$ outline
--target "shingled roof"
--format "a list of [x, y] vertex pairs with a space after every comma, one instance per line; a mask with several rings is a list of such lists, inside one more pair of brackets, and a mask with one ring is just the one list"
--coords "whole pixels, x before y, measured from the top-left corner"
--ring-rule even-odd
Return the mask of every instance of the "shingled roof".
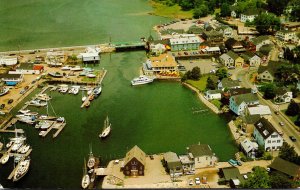
[[293, 177], [297, 177], [299, 173], [300, 169], [300, 166], [293, 163], [285, 160], [279, 157], [276, 157], [273, 161], [269, 166], [271, 168], [276, 170]]
[[223, 88], [230, 88], [234, 87], [239, 86], [239, 81], [237, 80], [232, 80], [228, 78], [223, 78], [221, 81]]
[[227, 55], [233, 59], [235, 60], [240, 57], [237, 55], [239, 54], [234, 53], [233, 51], [229, 51], [228, 53], [227, 51]]
[[289, 64], [285, 62], [269, 61], [268, 65], [266, 66], [262, 66], [260, 65], [258, 69], [258, 74], [262, 73], [267, 70], [270, 73], [274, 76], [274, 75], [279, 67], [282, 65]]
[[254, 43], [253, 44], [257, 45], [262, 42], [266, 40], [269, 40], [269, 36], [263, 35], [264, 36], [259, 36], [255, 38], [254, 38], [250, 40]]
[[135, 158], [144, 165], [145, 165], [146, 154], [136, 145], [128, 152], [127, 152], [124, 163], [125, 163], [125, 166], [130, 160], [131, 162], [132, 158]]
[[288, 92], [287, 88], [283, 87], [279, 87], [275, 89], [275, 94], [280, 96], [286, 94]]
[[266, 139], [275, 132], [278, 133], [278, 132], [268, 120], [263, 117], [253, 125], [255, 125], [255, 127], [262, 136], [265, 140]]
[[237, 95], [232, 97], [236, 104], [236, 105], [240, 105], [243, 102], [247, 103], [251, 102], [258, 101], [258, 98], [256, 94], [249, 93], [247, 94], [243, 94]]
[[195, 145], [190, 145], [188, 149], [188, 151], [192, 154], [195, 159], [195, 157], [208, 156], [212, 156], [213, 154], [213, 153], [209, 145], [205, 144], [193, 144]]
[[242, 52], [241, 56], [244, 60], [248, 61], [249, 60], [253, 57], [256, 56], [253, 52], [248, 51], [243, 53]]

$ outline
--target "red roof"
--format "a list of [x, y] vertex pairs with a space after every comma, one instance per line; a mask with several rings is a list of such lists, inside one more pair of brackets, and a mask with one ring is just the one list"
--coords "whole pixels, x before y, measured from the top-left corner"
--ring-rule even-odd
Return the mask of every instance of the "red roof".
[[44, 70], [44, 66], [40, 65], [34, 65], [33, 70]]

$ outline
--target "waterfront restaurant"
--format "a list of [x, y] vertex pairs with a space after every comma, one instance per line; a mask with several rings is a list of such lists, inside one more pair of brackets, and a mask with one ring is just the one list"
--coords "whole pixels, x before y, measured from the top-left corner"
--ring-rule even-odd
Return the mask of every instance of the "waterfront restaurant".
[[164, 72], [176, 72], [178, 71], [177, 62], [176, 62], [174, 57], [167, 54], [162, 54], [157, 57], [152, 57], [143, 64], [143, 71], [145, 75], [155, 75]]

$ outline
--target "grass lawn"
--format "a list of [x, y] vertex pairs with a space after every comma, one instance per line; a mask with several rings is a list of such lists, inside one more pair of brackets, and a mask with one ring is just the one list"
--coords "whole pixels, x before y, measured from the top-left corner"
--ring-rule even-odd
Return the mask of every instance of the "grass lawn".
[[159, 16], [173, 18], [181, 19], [182, 18], [192, 18], [193, 16], [193, 12], [192, 10], [188, 11], [182, 11], [180, 6], [179, 5], [169, 6], [159, 3], [152, 1], [150, 3], [151, 5], [154, 9], [153, 14]]
[[220, 111], [221, 108], [221, 104], [223, 104], [219, 101], [221, 100], [212, 100], [211, 103], [215, 105]]
[[202, 92], [205, 91], [207, 82], [207, 77], [208, 79], [209, 75], [205, 75], [201, 77], [200, 80], [197, 81], [193, 80], [188, 80], [185, 82], [193, 86], [198, 89]]

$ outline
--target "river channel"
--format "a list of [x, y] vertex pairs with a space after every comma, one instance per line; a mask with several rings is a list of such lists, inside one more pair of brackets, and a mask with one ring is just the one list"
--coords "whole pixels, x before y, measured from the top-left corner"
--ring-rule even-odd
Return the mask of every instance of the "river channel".
[[[51, 92], [52, 99], [51, 104], [57, 114], [66, 117], [67, 125], [57, 138], [53, 139], [51, 134], [44, 138], [40, 138], [36, 129], [30, 125], [17, 124], [17, 127], [25, 129], [28, 142], [33, 148], [31, 155], [31, 164], [29, 172], [16, 184], [6, 179], [13, 168], [12, 158], [7, 165], [0, 166], [0, 182], [4, 187], [35, 188], [79, 188], [82, 175], [83, 160], [89, 152], [89, 144], [92, 144], [93, 152], [96, 156], [101, 156], [103, 167], [112, 159], [124, 157], [127, 151], [136, 144], [147, 154], [151, 154], [172, 151], [180, 154], [184, 154], [188, 145], [200, 142], [209, 144], [220, 160], [225, 161], [233, 156], [237, 150], [227, 126], [227, 121], [225, 117], [218, 116], [209, 110], [201, 113], [193, 113], [193, 111], [207, 109], [193, 92], [177, 82], [165, 81], [156, 81], [152, 84], [133, 87], [129, 84], [131, 79], [139, 75], [139, 69], [142, 62], [146, 60], [145, 52], [141, 51], [106, 54], [101, 55], [101, 64], [94, 67], [99, 69], [106, 68], [108, 72], [103, 82], [103, 91], [100, 97], [92, 102], [89, 109], [80, 109], [81, 95], [63, 95], [56, 92]], [[72, 1], [65, 0], [61, 5], [54, 8], [55, 0], [46, 1], [8, 1], [0, 0], [1, 3], [24, 4], [28, 2], [33, 3], [23, 7], [28, 11], [39, 10], [36, 6], [41, 4], [50, 6], [50, 10], [56, 13], [62, 11], [57, 18], [69, 17], [67, 13], [74, 14], [72, 22], [76, 26], [63, 32], [64, 27], [57, 29], [57, 39], [65, 36], [66, 40], [56, 44], [53, 39], [40, 36], [35, 38], [28, 37], [26, 48], [34, 48], [71, 45], [96, 43], [95, 38], [91, 39], [89, 33], [99, 35], [99, 40], [104, 42], [111, 35], [120, 40], [134, 40], [134, 37], [148, 36], [152, 26], [166, 20], [166, 19], [145, 14], [145, 11], [151, 10], [146, 0], [125, 0]], [[110, 118], [112, 125], [112, 132], [106, 140], [99, 140], [98, 135], [102, 128], [106, 114]], [[8, 43], [0, 37], [0, 47], [9, 50], [17, 39], [26, 38], [22, 34], [16, 33], [12, 35], [7, 30], [5, 35], [13, 36], [14, 40]], [[36, 28], [41, 28], [46, 34], [51, 36], [44, 22], [41, 21], [31, 25]], [[49, 21], [57, 17], [52, 15], [39, 18]], [[94, 15], [95, 20], [103, 17], [97, 26], [89, 14]], [[83, 13], [77, 11], [81, 10], [88, 15], [90, 19], [82, 20]], [[78, 29], [78, 21], [81, 21], [82, 28]], [[27, 22], [33, 22], [38, 18], [33, 18]], [[38, 111], [45, 112], [45, 108], [40, 108]], [[1, 15], [4, 10], [1, 5]], [[1, 23], [4, 19], [0, 16]], [[2, 135], [7, 139], [8, 135]], [[16, 110], [23, 106], [19, 105]], [[75, 2], [83, 4], [80, 6]], [[10, 11], [14, 10], [12, 5]], [[97, 4], [101, 1], [101, 6]], [[77, 36], [81, 36], [80, 41]]]

